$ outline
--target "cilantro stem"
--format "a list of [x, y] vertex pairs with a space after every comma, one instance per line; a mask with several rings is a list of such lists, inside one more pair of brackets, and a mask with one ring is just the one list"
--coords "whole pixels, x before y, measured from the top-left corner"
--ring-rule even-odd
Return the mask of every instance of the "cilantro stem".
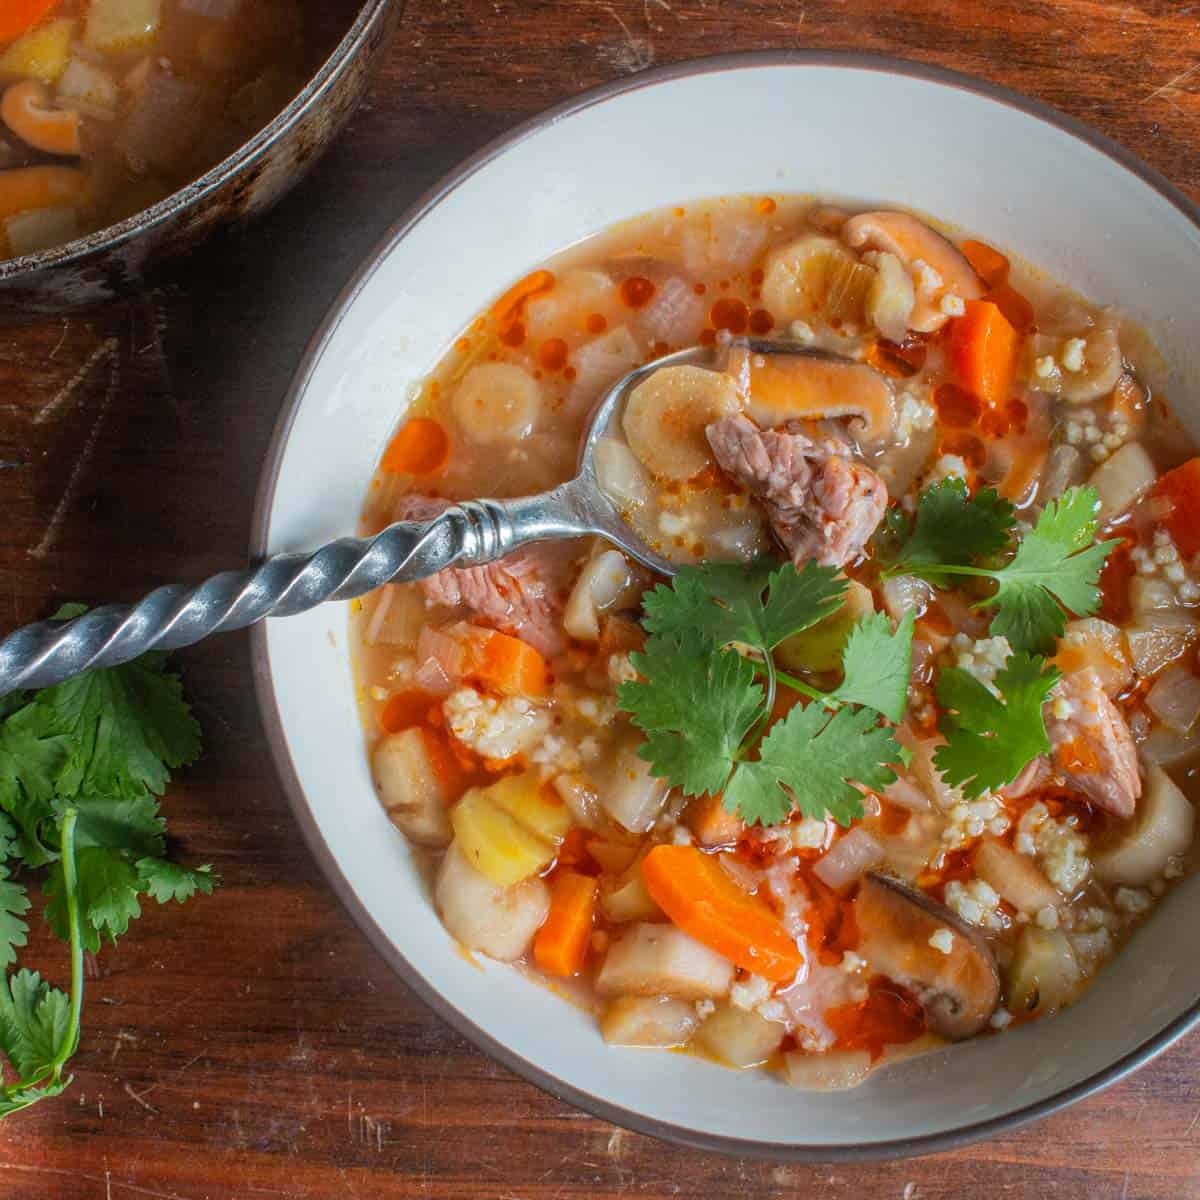
[[84, 986], [84, 959], [80, 923], [75, 854], [75, 829], [78, 811], [69, 807], [63, 818], [61, 828], [61, 856], [69, 931], [69, 940], [71, 960], [71, 989], [68, 1025], [61, 1043], [51, 1064], [52, 1080], [56, 1083], [60, 1080], [65, 1063], [75, 1053], [79, 1036]]
[[776, 676], [779, 682], [807, 697], [821, 702], [831, 709], [840, 708], [840, 702], [834, 699], [828, 694], [806, 683], [800, 679], [786, 672], [776, 669]]
[[764, 651], [761, 665], [766, 674], [767, 686], [765, 705], [763, 713], [739, 749], [737, 757], [741, 758], [746, 750], [758, 740], [771, 722], [777, 691], [777, 671], [770, 651]]

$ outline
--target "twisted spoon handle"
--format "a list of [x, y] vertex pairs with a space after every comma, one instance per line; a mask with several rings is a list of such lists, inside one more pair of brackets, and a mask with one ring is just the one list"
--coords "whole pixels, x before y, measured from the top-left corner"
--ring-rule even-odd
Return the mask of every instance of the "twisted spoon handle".
[[396, 522], [370, 538], [341, 538], [314, 552], [275, 555], [254, 568], [218, 574], [198, 586], [172, 585], [158, 588], [134, 606], [109, 605], [67, 622], [44, 622], [19, 628], [0, 642], [0, 696], [17, 689], [49, 686], [91, 669], [119, 665], [154, 649], [166, 650], [191, 645], [212, 634], [247, 627], [269, 616], [295, 615], [330, 600], [349, 600], [389, 582], [417, 581], [449, 566], [466, 566], [488, 563], [530, 542], [599, 532], [573, 482], [546, 494], [509, 501], [480, 500], [458, 503], [429, 521]]

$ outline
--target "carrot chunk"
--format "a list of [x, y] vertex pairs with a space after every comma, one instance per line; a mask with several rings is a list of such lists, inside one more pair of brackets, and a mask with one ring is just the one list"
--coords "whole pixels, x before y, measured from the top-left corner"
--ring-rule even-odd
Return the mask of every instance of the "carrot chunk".
[[492, 305], [491, 314], [503, 325], [516, 318], [528, 300], [552, 289], [555, 283], [555, 275], [547, 269], [539, 269], [524, 277], [515, 284]]
[[1168, 472], [1160, 478], [1154, 489], [1153, 495], [1157, 498], [1164, 498], [1170, 501], [1171, 510], [1163, 519], [1163, 523], [1170, 534], [1182, 556], [1189, 559], [1200, 552], [1200, 457], [1196, 457]]
[[1018, 335], [997, 305], [989, 301], [966, 301], [964, 315], [952, 321], [950, 336], [950, 360], [959, 384], [986, 404], [1000, 406], [1007, 400], [1015, 372]]
[[0, 6], [0, 44], [13, 41], [37, 25], [57, 7], [58, 0], [5, 0]]
[[968, 239], [961, 244], [961, 251], [984, 284], [989, 288], [996, 288], [1007, 283], [1010, 266], [1009, 260], [1001, 253], [985, 243]]
[[803, 953], [770, 908], [761, 900], [739, 888], [712, 857], [691, 846], [655, 845], [642, 862], [642, 879], [652, 899], [680, 929], [744, 969], [778, 983], [790, 980], [803, 963]]
[[448, 435], [440, 423], [430, 418], [415, 417], [405, 422], [395, 435], [386, 450], [381, 463], [382, 468], [386, 473], [424, 475], [436, 472], [444, 466], [449, 456], [450, 444]]
[[492, 632], [474, 645], [470, 672], [483, 687], [504, 695], [535, 697], [544, 695], [549, 684], [550, 672], [546, 660], [540, 652], [519, 638], [497, 632]]
[[534, 943], [534, 961], [544, 972], [560, 977], [568, 977], [578, 973], [585, 959], [594, 921], [598, 885], [595, 879], [573, 871], [559, 870], [552, 877], [550, 883], [550, 910], [546, 920], [536, 935]]

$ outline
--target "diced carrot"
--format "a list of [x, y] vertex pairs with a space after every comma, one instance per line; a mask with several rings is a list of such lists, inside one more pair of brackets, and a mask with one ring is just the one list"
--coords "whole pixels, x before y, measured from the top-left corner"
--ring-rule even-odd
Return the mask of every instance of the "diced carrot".
[[425, 723], [428, 718], [429, 711], [436, 703], [435, 697], [419, 689], [406, 689], [390, 694], [381, 711], [379, 719], [381, 728], [387, 733], [396, 733], [413, 726]]
[[972, 239], [962, 242], [961, 251], [984, 284], [989, 288], [995, 288], [1007, 283], [1010, 266], [1009, 259], [987, 244]]
[[449, 456], [450, 446], [449, 438], [443, 426], [434, 419], [420, 416], [408, 419], [392, 439], [385, 452], [381, 464], [382, 470], [388, 473], [400, 474], [427, 475], [440, 470], [445, 464]]
[[57, 7], [59, 0], [5, 0], [0, 6], [0, 44], [13, 41], [38, 24]]
[[548, 270], [539, 269], [518, 281], [493, 304], [491, 314], [504, 325], [518, 315], [527, 301], [535, 296], [548, 291], [555, 285], [555, 275]]
[[576, 974], [583, 965], [593, 927], [597, 894], [597, 880], [573, 871], [559, 870], [550, 879], [550, 913], [534, 939], [534, 960], [541, 969], [551, 975], [566, 977]]
[[988, 405], [1002, 405], [1008, 398], [1015, 372], [1018, 335], [998, 307], [990, 301], [966, 301], [964, 315], [951, 322], [949, 351], [951, 364], [960, 385]]
[[443, 802], [449, 806], [456, 802], [467, 788], [470, 779], [466, 769], [451, 747], [446, 734], [427, 726], [421, 726], [420, 730], [426, 755], [432, 770], [442, 789]]
[[715, 846], [735, 842], [744, 828], [743, 823], [738, 817], [725, 809], [720, 796], [706, 795], [693, 799], [688, 806], [685, 819], [698, 841], [704, 846]]
[[1200, 550], [1200, 457], [1196, 457], [1160, 477], [1153, 491], [1155, 497], [1168, 499], [1172, 510], [1162, 519], [1182, 557], [1190, 559]]
[[651, 849], [642, 862], [642, 879], [651, 897], [680, 929], [743, 968], [777, 983], [791, 980], [803, 963], [802, 951], [766, 903], [739, 888], [714, 859], [693, 846], [661, 844]]
[[547, 662], [540, 652], [519, 638], [493, 631], [488, 637], [482, 639], [473, 649], [470, 673], [485, 688], [506, 695], [533, 697], [544, 695], [548, 687], [550, 674]]

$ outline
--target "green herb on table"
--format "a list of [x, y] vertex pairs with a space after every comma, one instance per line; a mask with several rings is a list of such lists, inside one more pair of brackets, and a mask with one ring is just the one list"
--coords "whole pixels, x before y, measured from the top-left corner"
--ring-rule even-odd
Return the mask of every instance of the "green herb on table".
[[[814, 818], [829, 813], [844, 825], [862, 814], [860, 786], [880, 789], [895, 777], [888, 764], [899, 760], [899, 746], [879, 716], [901, 719], [911, 662], [912, 618], [893, 631], [885, 617], [866, 616], [853, 628], [842, 653], [842, 685], [828, 693], [777, 668], [771, 653], [781, 642], [838, 611], [847, 583], [834, 569], [809, 563], [800, 570], [756, 562], [746, 567], [718, 564], [682, 568], [671, 585], [661, 585], [645, 597], [647, 641], [644, 651], [631, 657], [640, 679], [620, 685], [617, 701], [647, 738], [639, 752], [655, 774], [690, 796], [723, 793], [723, 805], [749, 823], [774, 824], [785, 821], [794, 807]], [[794, 689], [810, 700], [771, 724], [779, 685]]]
[[990, 628], [991, 635], [1006, 637], [1014, 651], [1048, 654], [1064, 630], [1068, 614], [1088, 617], [1100, 607], [1099, 575], [1115, 541], [1096, 542], [1098, 497], [1093, 487], [1072, 488], [1044, 508], [1033, 527], [1019, 540], [1011, 557], [1000, 566], [990, 561], [1011, 549], [1015, 520], [1012, 506], [988, 488], [969, 496], [963, 480], [948, 478], [922, 493], [913, 527], [900, 546], [887, 574], [912, 574], [943, 588], [973, 577], [995, 582], [996, 591], [976, 606], [997, 609]]
[[[70, 947], [70, 992], [53, 988], [31, 969], [16, 970], [0, 986], [0, 1047], [18, 1079], [0, 1087], [0, 1117], [62, 1092], [71, 1082], [63, 1071], [79, 1042], [83, 992], [83, 955], [127, 932], [129, 922], [141, 915], [141, 897], [149, 896], [161, 903], [211, 892], [216, 881], [208, 867], [186, 868], [166, 858], [165, 824], [158, 801], [174, 769], [197, 758], [201, 736], [176, 676], [165, 672], [165, 655], [151, 654], [122, 667], [92, 672], [54, 687], [0, 698], [0, 965], [12, 967], [26, 943], [29, 890], [39, 881], [45, 901], [44, 919]], [[74, 605], [58, 617], [79, 615]]]

